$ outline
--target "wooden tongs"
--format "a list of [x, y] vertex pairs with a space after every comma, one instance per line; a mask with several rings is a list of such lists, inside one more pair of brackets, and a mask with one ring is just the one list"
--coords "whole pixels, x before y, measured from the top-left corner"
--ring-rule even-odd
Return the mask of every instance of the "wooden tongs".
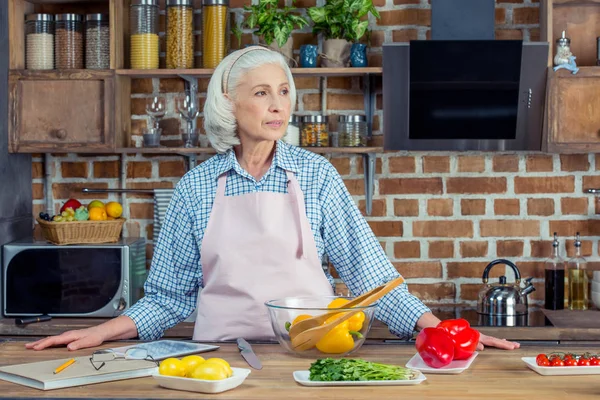
[[[362, 307], [368, 306], [382, 297], [396, 287], [405, 281], [401, 276], [383, 285], [377, 287], [345, 304], [342, 308], [347, 308], [360, 307], [356, 310], [352, 311], [334, 311], [298, 322], [290, 327], [289, 335], [291, 340], [292, 347], [298, 351], [304, 351], [313, 348], [319, 340], [323, 338], [329, 331], [339, 324], [347, 320], [357, 313], [362, 311]], [[340, 316], [327, 324], [323, 324], [326, 320], [336, 314]]]

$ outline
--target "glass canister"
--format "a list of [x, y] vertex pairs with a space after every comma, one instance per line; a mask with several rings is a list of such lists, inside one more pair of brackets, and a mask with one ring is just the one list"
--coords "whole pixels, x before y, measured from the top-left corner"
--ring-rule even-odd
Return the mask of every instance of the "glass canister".
[[157, 69], [159, 66], [159, 9], [157, 0], [131, 0], [130, 11], [130, 63], [132, 69]]
[[291, 115], [289, 121], [286, 131], [286, 133], [282, 139], [286, 143], [296, 146], [300, 146], [300, 117], [297, 115]]
[[203, 46], [202, 50], [203, 54], [203, 68], [215, 68], [226, 55], [229, 49], [229, 31], [230, 33], [228, 13], [229, 0], [203, 0], [203, 19], [202, 36]]
[[55, 26], [55, 65], [57, 69], [80, 69], [84, 68], [84, 50], [83, 27], [82, 25], [83, 19], [81, 15], [68, 13], [69, 14], [57, 14]]
[[342, 147], [349, 147], [366, 146], [368, 135], [366, 116], [362, 115], [339, 115], [338, 119], [339, 145]]
[[48, 70], [54, 68], [54, 41], [55, 35], [54, 16], [50, 14], [31, 14], [26, 16], [25, 28], [26, 40], [26, 68], [33, 70]]
[[194, 42], [193, 31], [194, 29], [192, 0], [167, 0], [166, 17], [166, 67], [170, 69], [180, 69], [193, 68], [194, 64]]
[[307, 115], [302, 118], [302, 122], [301, 145], [311, 147], [328, 147], [329, 142], [328, 125], [328, 117], [323, 115]]
[[106, 69], [110, 68], [110, 37], [109, 18], [107, 14], [87, 14], [85, 28], [85, 50], [86, 48], [85, 67], [88, 69]]

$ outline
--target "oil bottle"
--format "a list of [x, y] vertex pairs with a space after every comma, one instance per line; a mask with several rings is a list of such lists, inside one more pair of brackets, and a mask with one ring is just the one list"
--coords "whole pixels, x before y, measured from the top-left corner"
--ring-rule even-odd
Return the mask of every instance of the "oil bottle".
[[588, 306], [588, 288], [587, 261], [581, 256], [581, 247], [580, 234], [578, 231], [576, 237], [574, 244], [575, 248], [575, 256], [568, 261], [568, 308], [571, 310], [587, 310]]
[[545, 270], [545, 308], [552, 310], [560, 310], [564, 309], [565, 291], [565, 270], [564, 261], [559, 254], [559, 244], [556, 231], [554, 233], [553, 248], [551, 254], [544, 264]]

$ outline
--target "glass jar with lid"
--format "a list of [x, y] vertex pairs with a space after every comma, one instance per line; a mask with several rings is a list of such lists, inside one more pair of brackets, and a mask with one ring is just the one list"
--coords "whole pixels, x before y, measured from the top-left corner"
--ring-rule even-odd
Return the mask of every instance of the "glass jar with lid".
[[82, 25], [83, 19], [81, 15], [68, 13], [66, 14], [57, 14], [55, 26], [55, 65], [57, 69], [82, 69], [84, 66], [84, 50], [83, 27]]
[[157, 69], [159, 66], [159, 9], [157, 0], [131, 0], [130, 9], [130, 63], [132, 69]]
[[286, 143], [296, 146], [300, 146], [300, 117], [297, 115], [291, 115], [289, 121], [286, 131], [286, 133], [282, 139]]
[[202, 50], [203, 54], [203, 68], [215, 68], [226, 55], [229, 49], [229, 34], [230, 30], [229, 23], [230, 20], [228, 12], [229, 0], [203, 0], [202, 36], [203, 46]]
[[87, 14], [85, 24], [85, 67], [88, 69], [106, 69], [110, 68], [110, 37], [109, 18], [108, 14], [99, 14]]
[[193, 68], [194, 64], [194, 41], [193, 32], [194, 28], [192, 0], [167, 0], [166, 7], [166, 67], [170, 69], [180, 69]]
[[307, 115], [302, 118], [302, 122], [301, 145], [311, 147], [328, 147], [329, 143], [328, 124], [328, 117], [323, 115]]
[[362, 115], [339, 115], [338, 120], [339, 141], [340, 147], [349, 147], [366, 146], [368, 135], [366, 116]]
[[48, 70], [54, 68], [54, 45], [55, 33], [54, 16], [50, 14], [31, 14], [26, 16], [25, 28], [26, 40], [26, 68], [33, 70]]

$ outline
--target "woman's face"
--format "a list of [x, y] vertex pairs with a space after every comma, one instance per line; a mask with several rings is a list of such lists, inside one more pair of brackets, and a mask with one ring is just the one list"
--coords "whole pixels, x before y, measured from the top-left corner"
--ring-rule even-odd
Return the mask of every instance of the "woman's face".
[[283, 69], [278, 64], [265, 64], [248, 72], [240, 81], [237, 88], [235, 101], [235, 115], [238, 125], [238, 133], [241, 139], [249, 139], [253, 141], [278, 140], [282, 138], [287, 127], [291, 110], [291, 103], [288, 79]]

